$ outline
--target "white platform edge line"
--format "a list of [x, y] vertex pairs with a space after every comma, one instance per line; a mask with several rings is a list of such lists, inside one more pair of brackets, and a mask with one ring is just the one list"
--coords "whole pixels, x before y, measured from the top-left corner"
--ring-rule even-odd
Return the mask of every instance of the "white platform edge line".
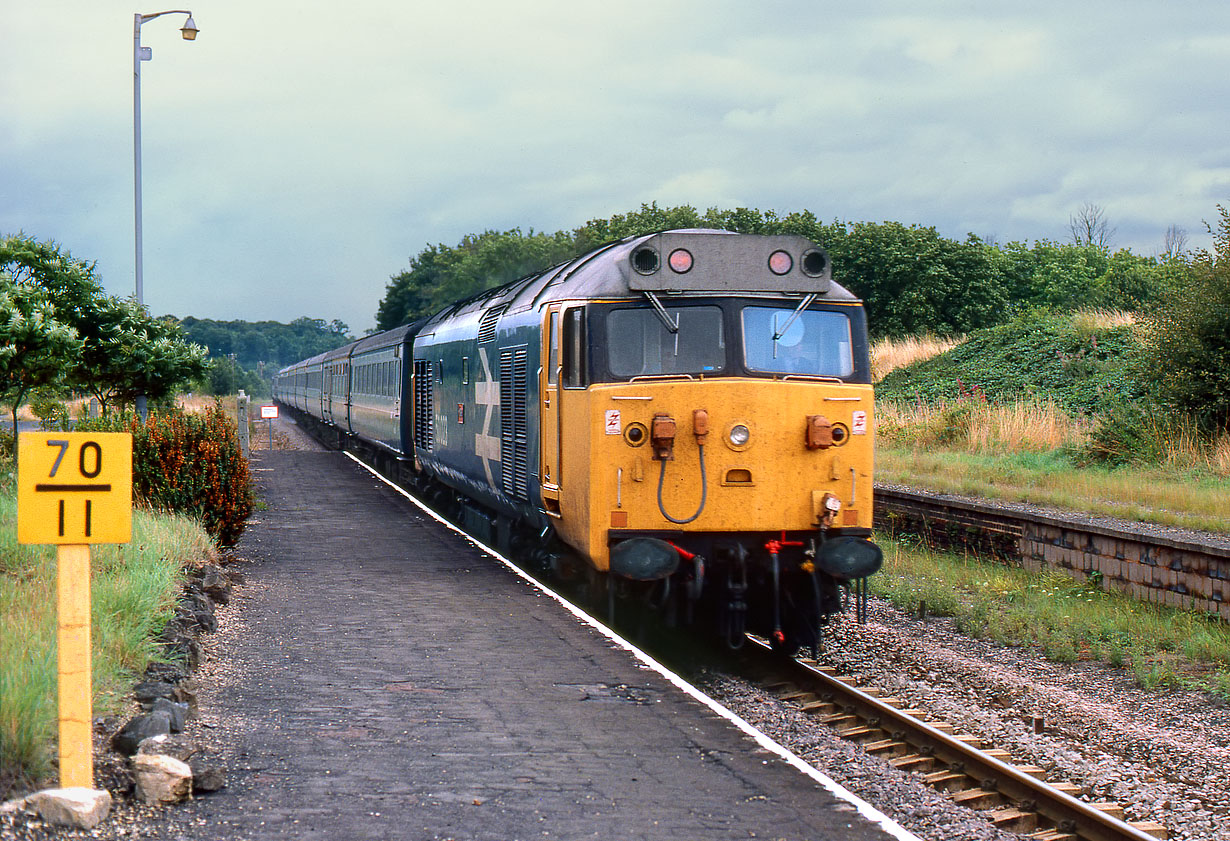
[[556, 601], [578, 619], [618, 646], [627, 651], [644, 666], [656, 672], [691, 697], [753, 738], [759, 746], [771, 752], [819, 784], [836, 797], [855, 807], [862, 816], [881, 827], [887, 833], [900, 841], [921, 841], [918, 837], [909, 832], [894, 820], [816, 768], [729, 709], [703, 693], [683, 678], [563, 597], [547, 588], [493, 548], [476, 539], [433, 511], [412, 495], [349, 452], [345, 452], [346, 456], [404, 497], [426, 514], [498, 561], [537, 590]]

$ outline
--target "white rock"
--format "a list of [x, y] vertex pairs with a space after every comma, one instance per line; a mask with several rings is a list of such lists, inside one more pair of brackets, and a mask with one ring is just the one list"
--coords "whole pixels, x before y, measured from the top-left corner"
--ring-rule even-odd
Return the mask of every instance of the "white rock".
[[112, 805], [112, 799], [108, 791], [82, 787], [72, 787], [40, 791], [26, 798], [26, 807], [34, 810], [48, 823], [85, 829], [92, 829], [108, 816]]
[[182, 761], [170, 756], [155, 754], [137, 754], [132, 759], [132, 768], [135, 780], [135, 789], [137, 797], [143, 802], [150, 805], [166, 804], [180, 802], [190, 795], [192, 784], [192, 773], [190, 767]]

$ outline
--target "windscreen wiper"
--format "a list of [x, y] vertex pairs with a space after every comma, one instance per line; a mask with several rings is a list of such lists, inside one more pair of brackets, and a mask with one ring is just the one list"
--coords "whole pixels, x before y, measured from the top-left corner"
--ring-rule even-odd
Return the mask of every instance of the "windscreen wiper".
[[648, 290], [644, 290], [644, 294], [648, 297], [653, 307], [655, 312], [667, 330], [673, 334], [677, 334], [679, 328], [677, 319], [673, 322], [662, 304], [653, 291]]
[[790, 316], [779, 330], [775, 332], [772, 338], [773, 344], [773, 358], [777, 359], [777, 343], [785, 334], [801, 314], [810, 304], [816, 297], [816, 293], [809, 293], [804, 297], [799, 305]]

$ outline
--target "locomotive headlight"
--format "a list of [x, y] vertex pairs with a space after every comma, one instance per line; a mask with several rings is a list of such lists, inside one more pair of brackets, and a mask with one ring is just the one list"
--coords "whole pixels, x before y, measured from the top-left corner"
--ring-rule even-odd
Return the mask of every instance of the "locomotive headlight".
[[741, 447], [746, 446], [750, 439], [750, 430], [746, 425], [740, 424], [735, 424], [729, 431], [729, 439], [730, 443], [737, 447]]

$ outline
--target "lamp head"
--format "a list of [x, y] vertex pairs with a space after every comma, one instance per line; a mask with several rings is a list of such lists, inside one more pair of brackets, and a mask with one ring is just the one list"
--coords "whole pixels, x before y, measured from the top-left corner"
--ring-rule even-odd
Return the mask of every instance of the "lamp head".
[[195, 40], [198, 30], [190, 13], [181, 30], [182, 36], [184, 40]]

